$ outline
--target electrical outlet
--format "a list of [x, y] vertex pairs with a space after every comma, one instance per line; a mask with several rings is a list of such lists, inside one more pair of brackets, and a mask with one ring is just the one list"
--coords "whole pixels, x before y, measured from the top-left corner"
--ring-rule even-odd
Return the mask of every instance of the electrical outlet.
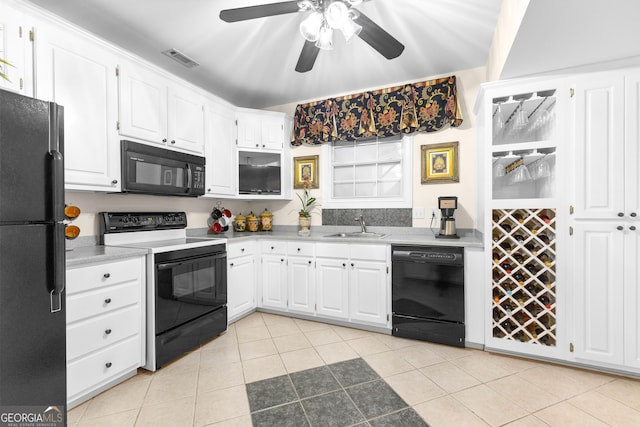
[[425, 208], [423, 207], [414, 207], [413, 210], [413, 215], [412, 215], [414, 219], [424, 219], [425, 217]]
[[438, 209], [432, 207], [430, 210], [431, 216], [429, 217], [433, 218], [437, 217], [437, 213]]

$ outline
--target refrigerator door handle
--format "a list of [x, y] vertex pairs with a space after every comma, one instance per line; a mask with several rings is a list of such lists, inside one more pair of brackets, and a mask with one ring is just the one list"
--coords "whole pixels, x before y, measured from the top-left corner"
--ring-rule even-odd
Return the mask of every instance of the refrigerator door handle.
[[64, 190], [64, 162], [62, 154], [56, 150], [52, 150], [48, 153], [51, 157], [51, 186], [53, 210], [52, 215], [53, 221], [58, 222], [63, 220], [65, 216], [63, 216], [65, 204], [64, 197], [65, 199]]
[[51, 313], [55, 313], [62, 310], [62, 295], [65, 288], [65, 276], [66, 272], [65, 257], [65, 241], [64, 232], [65, 224], [61, 223], [57, 223], [53, 225], [54, 230], [53, 239], [53, 278], [49, 289]]

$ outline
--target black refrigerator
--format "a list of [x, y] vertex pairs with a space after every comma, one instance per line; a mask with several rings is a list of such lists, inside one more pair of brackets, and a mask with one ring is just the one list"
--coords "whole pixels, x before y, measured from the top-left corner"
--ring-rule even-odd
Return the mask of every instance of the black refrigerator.
[[64, 178], [63, 147], [63, 108], [55, 104], [0, 90], [0, 416], [5, 418], [22, 414], [41, 415], [53, 425], [66, 425], [66, 346], [65, 303]]

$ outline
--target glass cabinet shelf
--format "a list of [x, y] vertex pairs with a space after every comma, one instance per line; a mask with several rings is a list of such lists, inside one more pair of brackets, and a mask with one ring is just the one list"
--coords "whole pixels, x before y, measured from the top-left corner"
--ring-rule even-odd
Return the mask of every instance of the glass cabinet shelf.
[[556, 104], [555, 89], [547, 90], [502, 97], [492, 98], [492, 145], [514, 144], [535, 141], [543, 141], [551, 139], [556, 126], [555, 108]]

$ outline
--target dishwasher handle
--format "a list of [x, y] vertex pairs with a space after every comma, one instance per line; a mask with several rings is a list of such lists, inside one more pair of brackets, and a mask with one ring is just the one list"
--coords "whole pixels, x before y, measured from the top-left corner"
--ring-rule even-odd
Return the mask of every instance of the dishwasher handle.
[[464, 265], [463, 255], [462, 253], [440, 252], [414, 250], [406, 250], [394, 249], [392, 253], [392, 261], [434, 264], [460, 265]]

